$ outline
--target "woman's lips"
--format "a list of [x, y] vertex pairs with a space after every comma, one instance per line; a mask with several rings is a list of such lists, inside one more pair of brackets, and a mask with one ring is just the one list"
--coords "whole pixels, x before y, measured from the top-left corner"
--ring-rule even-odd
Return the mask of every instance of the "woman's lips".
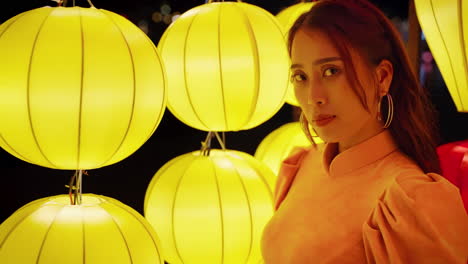
[[314, 124], [319, 127], [325, 126], [334, 120], [336, 116], [332, 115], [321, 115], [314, 119], [313, 122]]

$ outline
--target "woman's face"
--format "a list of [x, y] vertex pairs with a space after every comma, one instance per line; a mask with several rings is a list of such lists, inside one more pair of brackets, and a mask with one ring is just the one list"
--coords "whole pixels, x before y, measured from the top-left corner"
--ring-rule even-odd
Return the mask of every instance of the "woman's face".
[[383, 130], [382, 125], [377, 119], [377, 105], [375, 85], [370, 71], [366, 69], [364, 62], [354, 51], [350, 49], [351, 57], [359, 82], [363, 87], [366, 93], [366, 99], [369, 106], [369, 113], [363, 106], [359, 98], [352, 89], [351, 83], [347, 77], [346, 71], [353, 70], [346, 68], [340, 54], [328, 37], [320, 31], [314, 31], [299, 29], [293, 40], [291, 50], [291, 76], [298, 102], [308, 121], [320, 137], [326, 142], [339, 142], [339, 149], [342, 151], [371, 137]]

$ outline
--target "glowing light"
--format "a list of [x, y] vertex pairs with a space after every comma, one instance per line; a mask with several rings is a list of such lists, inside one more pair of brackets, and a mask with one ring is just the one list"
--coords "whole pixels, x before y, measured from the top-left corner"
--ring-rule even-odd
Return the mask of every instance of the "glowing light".
[[[290, 154], [294, 147], [306, 147], [311, 145], [310, 141], [307, 138], [302, 130], [299, 122], [291, 122], [281, 126], [269, 134], [262, 140], [256, 150], [254, 157], [263, 162], [277, 175], [282, 161]], [[324, 142], [318, 137], [314, 137], [315, 143], [320, 144]]]
[[19, 209], [0, 225], [0, 263], [45, 263], [52, 264], [67, 263], [71, 264], [88, 263], [140, 264], [149, 263], [163, 264], [159, 239], [147, 220], [133, 209], [118, 201], [108, 197], [91, 194], [84, 194], [82, 205], [70, 205], [68, 197], [63, 195], [48, 197], [33, 201]]
[[132, 154], [151, 136], [162, 118], [166, 104], [166, 81], [164, 69], [154, 44], [138, 27], [122, 16], [102, 9], [74, 7], [44, 7], [25, 12], [3, 23], [0, 27], [0, 110], [0, 147], [20, 159], [41, 166], [58, 169], [93, 169], [118, 162]]
[[168, 73], [168, 109], [182, 122], [194, 128], [206, 131], [235, 131], [253, 128], [270, 118], [283, 106], [289, 75], [289, 59], [280, 26], [274, 16], [266, 10], [249, 4], [238, 2], [216, 2], [196, 7], [184, 13], [165, 31], [158, 45]]
[[247, 153], [231, 150], [222, 151], [212, 149], [209, 156], [204, 156], [198, 151], [182, 155], [173, 159], [160, 168], [151, 181], [146, 193], [144, 209], [145, 216], [152, 225], [164, 243], [162, 244], [166, 260], [171, 263], [257, 263], [261, 260], [260, 245], [260, 239], [263, 228], [273, 213], [272, 189], [275, 181], [275, 177], [269, 168]]
[[459, 112], [468, 112], [468, 60], [467, 53], [468, 47], [466, 37], [468, 34], [468, 16], [466, 11], [466, 7], [462, 7], [461, 1], [450, 0], [442, 1], [415, 0], [415, 7], [417, 16], [423, 32], [422, 39], [425, 38], [450, 93], [456, 107]]

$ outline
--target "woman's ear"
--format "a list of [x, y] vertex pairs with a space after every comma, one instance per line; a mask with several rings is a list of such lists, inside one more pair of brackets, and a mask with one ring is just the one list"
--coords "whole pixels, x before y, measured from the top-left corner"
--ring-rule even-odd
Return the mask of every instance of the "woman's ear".
[[392, 82], [393, 74], [393, 66], [391, 62], [385, 59], [383, 59], [376, 68], [376, 72], [377, 80], [379, 87], [379, 96], [381, 97], [385, 95], [389, 92], [390, 86]]

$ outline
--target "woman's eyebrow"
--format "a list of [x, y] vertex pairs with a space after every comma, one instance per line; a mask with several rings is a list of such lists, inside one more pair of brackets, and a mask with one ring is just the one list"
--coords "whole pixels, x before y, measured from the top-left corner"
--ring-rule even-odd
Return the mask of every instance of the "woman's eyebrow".
[[[313, 62], [314, 67], [315, 66], [326, 63], [334, 61], [341, 61], [343, 60], [339, 57], [326, 57], [324, 58], [318, 59]], [[302, 64], [292, 64], [290, 68], [290, 69], [301, 68], [302, 66]]]
[[339, 57], [327, 57], [325, 58], [318, 59], [312, 63], [314, 64], [312, 65], [318, 65], [323, 64], [329, 62], [341, 60], [343, 60]]
[[302, 64], [292, 64], [290, 68], [290, 69], [301, 68], [302, 66]]

